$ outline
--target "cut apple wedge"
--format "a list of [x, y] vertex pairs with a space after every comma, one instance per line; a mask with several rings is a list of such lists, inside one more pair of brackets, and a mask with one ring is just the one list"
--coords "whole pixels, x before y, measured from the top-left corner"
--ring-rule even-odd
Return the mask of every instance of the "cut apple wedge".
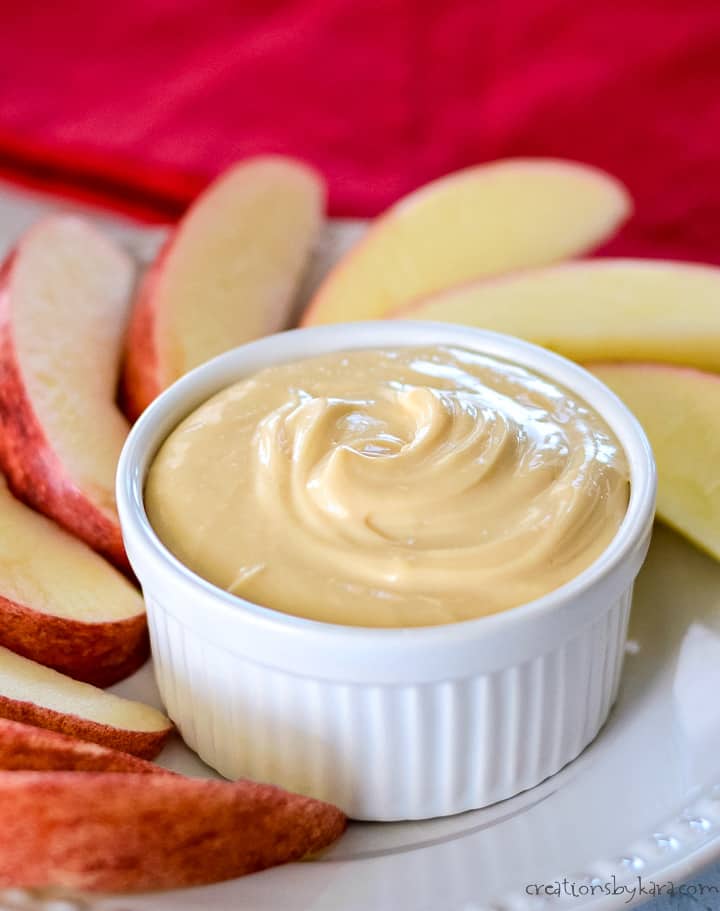
[[167, 386], [192, 368], [235, 346], [286, 327], [295, 293], [322, 224], [325, 190], [319, 174], [293, 159], [272, 156], [249, 159], [228, 170], [199, 197], [177, 227], [142, 284], [133, 311], [127, 346], [122, 399], [127, 412], [133, 419]]
[[172, 730], [172, 725], [168, 718], [156, 709], [142, 703], [124, 699], [86, 683], [80, 682], [5, 649], [0, 647], [0, 717], [44, 728], [86, 740], [149, 759], [158, 754]]
[[134, 270], [130, 257], [92, 226], [75, 217], [51, 217], [30, 230], [3, 266], [0, 281], [0, 463], [15, 494], [56, 521], [125, 571], [129, 571], [115, 508], [114, 477], [118, 457], [129, 427], [114, 403]]
[[381, 318], [415, 300], [461, 282], [544, 264], [582, 254], [609, 238], [631, 211], [631, 201], [623, 186], [607, 174], [577, 163], [540, 159], [509, 159], [464, 170], [429, 184], [400, 201], [375, 222], [363, 240], [342, 259], [318, 289], [303, 318], [303, 325]]
[[149, 643], [143, 598], [126, 578], [82, 542], [14, 497], [0, 475], [0, 645], [78, 679], [101, 686], [107, 686], [127, 676], [139, 667], [149, 655]]
[[138, 758], [130, 754], [71, 737], [57, 732], [22, 723], [0, 718], [0, 770], [17, 771], [43, 771], [116, 772], [146, 774], [175, 774], [149, 761]]
[[4, 820], [0, 833], [0, 887], [62, 887], [89, 891], [126, 892], [177, 888], [217, 882], [302, 858], [328, 846], [343, 833], [347, 821], [336, 807], [265, 784], [190, 779], [180, 776], [28, 771], [0, 773], [0, 812]]
[[658, 516], [713, 557], [720, 560], [720, 377], [692, 369], [646, 364], [593, 364], [588, 368], [615, 392], [634, 413], [644, 427], [653, 448], [658, 470]]
[[461, 286], [418, 301], [393, 316], [466, 324], [519, 336], [582, 362], [595, 360], [660, 361], [720, 370], [720, 268], [680, 262], [631, 259], [599, 259], [562, 264]]

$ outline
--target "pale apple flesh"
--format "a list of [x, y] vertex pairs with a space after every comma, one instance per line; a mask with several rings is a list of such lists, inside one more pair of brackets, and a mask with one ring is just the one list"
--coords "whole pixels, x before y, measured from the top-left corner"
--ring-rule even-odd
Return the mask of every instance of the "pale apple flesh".
[[581, 362], [597, 360], [659, 361], [720, 370], [720, 267], [671, 261], [609, 258], [566, 263], [449, 289], [414, 303], [392, 316], [409, 319], [434, 320], [469, 325], [510, 334], [535, 342]]
[[71, 676], [101, 686], [107, 686], [129, 675], [148, 659], [149, 643], [143, 598], [127, 579], [85, 544], [13, 496], [0, 475], [0, 645]]
[[186, 887], [225, 880], [303, 858], [328, 846], [343, 833], [347, 822], [341, 810], [314, 799], [292, 794], [274, 786], [246, 781], [231, 782], [191, 779], [173, 775], [18, 771], [0, 773], [0, 887], [37, 888], [55, 886], [86, 891], [129, 892]]
[[307, 166], [288, 158], [268, 156], [243, 161], [224, 173], [192, 205], [143, 281], [133, 311], [127, 344], [122, 399], [129, 416], [135, 417], [168, 385], [194, 367], [231, 348], [286, 327], [297, 288], [321, 227], [324, 205], [324, 188], [321, 178]]
[[0, 647], [0, 717], [44, 728], [92, 742], [148, 759], [157, 755], [164, 745], [172, 730], [172, 723], [160, 711], [142, 703], [122, 698], [91, 685], [74, 679]]
[[614, 391], [634, 413], [646, 431], [654, 452], [658, 473], [658, 489], [657, 508], [659, 517], [716, 559], [720, 558], [720, 377], [693, 369], [647, 364], [590, 364], [591, 371]]
[[0, 770], [13, 771], [38, 771], [119, 772], [143, 774], [176, 774], [163, 767], [121, 751], [115, 750], [49, 730], [18, 722], [0, 718]]
[[134, 272], [132, 261], [121, 249], [79, 218], [54, 216], [38, 224], [26, 234], [4, 265], [0, 280], [0, 465], [16, 495], [66, 528], [126, 572], [130, 571], [123, 546], [114, 500], [114, 476], [119, 454], [129, 427], [114, 403]]
[[540, 265], [583, 254], [609, 238], [630, 213], [631, 203], [626, 190], [614, 178], [593, 168], [571, 162], [541, 159], [509, 159], [464, 170], [429, 184], [406, 197], [375, 221], [362, 241], [334, 267], [316, 293], [303, 318], [302, 325], [382, 318], [416, 299], [463, 282]]

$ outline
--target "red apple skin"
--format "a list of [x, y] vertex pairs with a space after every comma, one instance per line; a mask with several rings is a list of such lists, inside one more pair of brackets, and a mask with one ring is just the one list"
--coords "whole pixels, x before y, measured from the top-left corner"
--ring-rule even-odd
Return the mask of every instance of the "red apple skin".
[[129, 577], [134, 578], [125, 552], [118, 520], [97, 506], [69, 477], [45, 434], [26, 391], [13, 339], [9, 284], [15, 257], [12, 253], [0, 270], [0, 466], [13, 493], [30, 506], [54, 520], [103, 556]]
[[332, 805], [290, 793], [273, 786], [246, 781], [230, 782], [192, 779], [171, 775], [142, 775], [107, 772], [57, 772], [17, 771], [0, 773], [0, 812], [4, 821], [0, 833], [0, 887], [58, 887], [103, 892], [133, 892], [194, 886], [230, 879], [301, 858], [325, 848], [342, 834], [347, 823], [344, 814]]
[[173, 238], [171, 233], [143, 278], [132, 309], [126, 340], [124, 365], [121, 374], [120, 400], [121, 406], [128, 420], [135, 421], [145, 409], [162, 391], [166, 385], [162, 380], [156, 341], [158, 330], [157, 323], [156, 288], [164, 270], [166, 258], [172, 246]]
[[153, 759], [159, 754], [174, 729], [170, 722], [167, 728], [151, 731], [137, 731], [116, 727], [71, 714], [57, 711], [41, 705], [0, 695], [0, 718], [42, 728], [127, 753], [143, 759]]
[[120, 620], [94, 623], [49, 615], [0, 596], [0, 645], [21, 655], [76, 679], [104, 688], [125, 678], [138, 669], [148, 658], [150, 650], [146, 616], [141, 614]]
[[175, 775], [172, 771], [127, 753], [115, 750], [49, 730], [6, 719], [0, 719], [0, 769], [10, 771], [43, 771], [114, 772]]

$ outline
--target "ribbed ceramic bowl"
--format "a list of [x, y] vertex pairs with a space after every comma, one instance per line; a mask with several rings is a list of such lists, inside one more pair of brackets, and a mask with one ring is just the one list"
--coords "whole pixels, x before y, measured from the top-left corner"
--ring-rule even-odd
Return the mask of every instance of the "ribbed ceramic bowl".
[[[283, 333], [240, 347], [194, 370], [161, 395], [138, 420], [123, 450], [118, 470], [117, 501], [128, 555], [146, 597], [156, 674], [163, 701], [185, 740], [206, 762], [227, 777], [252, 777], [336, 803], [352, 817], [371, 820], [425, 818], [478, 808], [534, 786], [576, 757], [598, 732], [608, 714], [618, 688], [634, 581], [647, 551], [654, 512], [656, 479], [651, 449], [639, 424], [613, 393], [583, 369], [547, 351], [514, 338], [454, 325], [389, 321], [326, 326]], [[143, 508], [143, 483], [156, 451], [172, 429], [203, 401], [229, 384], [270, 365], [343, 349], [432, 344], [457, 345], [514, 361], [555, 380], [582, 396], [612, 427], [627, 453], [632, 474], [629, 507], [618, 533], [600, 558], [566, 585], [533, 602], [493, 615], [455, 624], [408, 629], [368, 629], [328, 624], [291, 616], [249, 603], [202, 580], [173, 557], [155, 535]]]

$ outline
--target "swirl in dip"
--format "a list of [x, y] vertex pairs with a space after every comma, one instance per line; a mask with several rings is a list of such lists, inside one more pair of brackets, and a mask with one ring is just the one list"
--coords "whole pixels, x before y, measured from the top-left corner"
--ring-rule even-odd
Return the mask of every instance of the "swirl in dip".
[[611, 429], [585, 402], [554, 382], [514, 364], [453, 346], [345, 351], [268, 368], [223, 390], [198, 408], [170, 434], [151, 465], [144, 495], [149, 519], [161, 540], [179, 560], [205, 579], [254, 603], [307, 618], [355, 626], [408, 627], [449, 623], [494, 613], [540, 597], [575, 577], [601, 554], [618, 530], [627, 509], [630, 482], [625, 456]]

